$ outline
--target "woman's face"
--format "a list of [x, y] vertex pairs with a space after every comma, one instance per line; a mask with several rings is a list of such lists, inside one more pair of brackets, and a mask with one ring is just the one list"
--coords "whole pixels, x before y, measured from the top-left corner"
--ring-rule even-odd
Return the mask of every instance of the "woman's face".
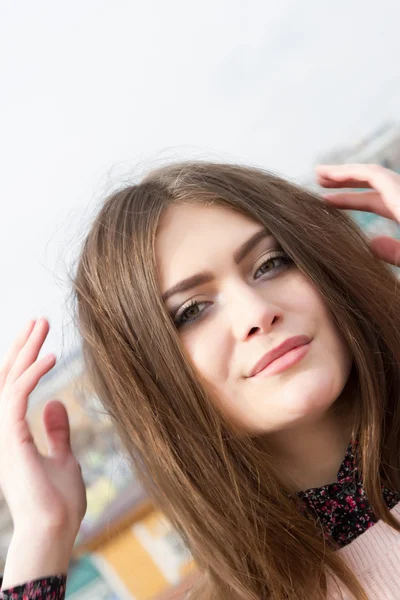
[[[188, 357], [226, 416], [244, 431], [259, 434], [280, 430], [317, 419], [330, 408], [343, 389], [350, 373], [352, 357], [344, 339], [334, 324], [318, 291], [311, 281], [299, 271], [268, 232], [246, 248], [246, 244], [258, 233], [265, 230], [260, 224], [238, 213], [219, 206], [191, 205], [171, 205], [163, 214], [156, 239], [156, 255], [162, 295], [188, 279], [186, 286], [164, 300], [175, 323]], [[293, 336], [306, 336], [301, 339], [302, 345], [284, 355], [256, 375], [250, 376], [256, 364], [267, 353]]]

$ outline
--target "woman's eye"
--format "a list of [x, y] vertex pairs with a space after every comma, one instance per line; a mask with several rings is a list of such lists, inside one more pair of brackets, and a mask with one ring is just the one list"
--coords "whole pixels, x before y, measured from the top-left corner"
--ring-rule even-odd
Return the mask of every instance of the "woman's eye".
[[292, 259], [285, 253], [280, 253], [279, 255], [271, 256], [261, 264], [259, 268], [257, 269], [256, 274], [260, 271], [262, 271], [261, 276], [274, 271], [279, 270], [287, 266], [292, 263]]
[[179, 328], [181, 326], [192, 322], [198, 319], [198, 318], [202, 313], [204, 311], [199, 311], [199, 307], [204, 304], [210, 304], [207, 302], [201, 302], [193, 301], [177, 314], [174, 320], [175, 325]]

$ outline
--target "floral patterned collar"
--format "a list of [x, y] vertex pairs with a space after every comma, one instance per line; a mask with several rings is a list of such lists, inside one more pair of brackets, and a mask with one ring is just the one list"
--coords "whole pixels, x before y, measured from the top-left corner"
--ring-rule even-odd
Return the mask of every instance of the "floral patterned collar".
[[[347, 545], [366, 530], [377, 522], [376, 518], [365, 494], [356, 464], [353, 449], [357, 447], [358, 441], [354, 440], [349, 443], [344, 459], [337, 473], [337, 482], [295, 493], [297, 497], [302, 500], [321, 524], [326, 538], [334, 541], [340, 547]], [[400, 493], [389, 491], [382, 486], [384, 498], [389, 509], [393, 508], [400, 500]]]

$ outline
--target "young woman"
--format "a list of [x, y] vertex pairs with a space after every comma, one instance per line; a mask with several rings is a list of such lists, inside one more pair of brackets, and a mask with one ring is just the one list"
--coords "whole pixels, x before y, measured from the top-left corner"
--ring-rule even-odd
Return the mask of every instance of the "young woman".
[[[400, 265], [400, 242], [382, 236], [370, 242], [342, 209], [366, 210], [400, 221], [400, 176], [374, 164], [318, 167], [318, 179], [324, 187], [373, 188], [369, 191], [340, 193], [324, 200], [260, 169], [229, 164], [183, 162], [152, 171], [141, 182], [114, 193], [104, 203], [87, 236], [78, 262], [73, 288], [86, 365], [97, 392], [151, 495], [183, 536], [199, 568], [199, 577], [190, 598], [224, 600], [356, 598], [396, 598], [399, 582], [400, 562], [400, 343], [398, 279], [386, 262]], [[29, 323], [6, 356], [0, 372], [0, 482], [15, 525], [4, 574], [3, 598], [24, 592], [29, 599], [44, 585], [52, 589], [53, 598], [63, 598], [69, 558], [87, 503], [79, 465], [71, 452], [67, 411], [60, 401], [50, 401], [42, 414], [48, 442], [48, 456], [39, 456], [25, 419], [28, 397], [42, 376], [55, 365], [55, 356], [37, 358], [50, 327], [44, 319]]]

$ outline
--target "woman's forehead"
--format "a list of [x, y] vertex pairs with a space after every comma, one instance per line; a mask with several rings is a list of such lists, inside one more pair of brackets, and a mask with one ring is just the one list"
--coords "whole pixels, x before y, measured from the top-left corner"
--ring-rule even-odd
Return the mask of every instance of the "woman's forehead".
[[189, 226], [193, 235], [205, 234], [210, 237], [212, 233], [223, 231], [227, 229], [246, 228], [248, 229], [260, 227], [260, 224], [255, 221], [248, 216], [240, 213], [228, 207], [222, 206], [218, 204], [186, 203], [188, 204], [174, 204], [169, 206], [162, 214], [156, 236], [157, 241], [161, 244], [169, 237], [174, 238], [177, 234], [185, 232]]
[[233, 210], [216, 205], [199, 205], [184, 205], [168, 207], [160, 223], [156, 238], [156, 260], [160, 279], [164, 288], [174, 284], [176, 278], [189, 276], [196, 271], [205, 270], [210, 270], [220, 257], [233, 256], [242, 245], [259, 232], [259, 240], [268, 235], [266, 228], [250, 218]]

